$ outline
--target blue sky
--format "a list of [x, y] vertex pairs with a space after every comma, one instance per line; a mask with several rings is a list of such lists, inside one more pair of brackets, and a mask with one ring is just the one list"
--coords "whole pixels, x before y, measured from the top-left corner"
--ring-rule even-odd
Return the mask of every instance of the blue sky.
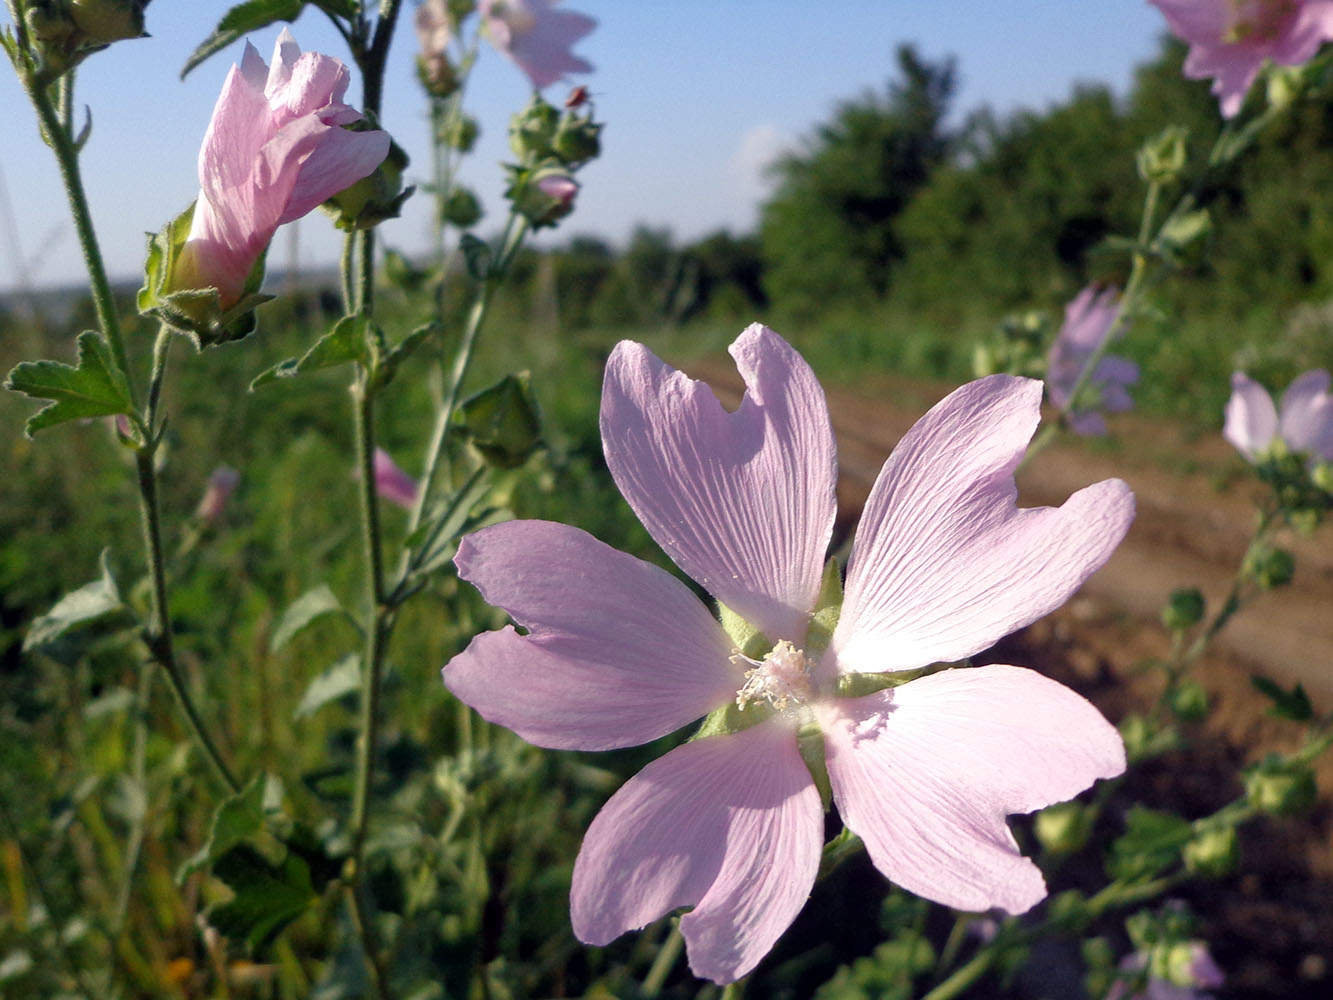
[[[1140, 0], [950, 0], [843, 0], [827, 3], [791, 0], [567, 0], [566, 7], [596, 16], [601, 24], [575, 50], [596, 65], [595, 73], [571, 81], [588, 84], [605, 127], [603, 157], [582, 172], [578, 210], [549, 239], [590, 232], [621, 242], [638, 221], [668, 227], [683, 241], [722, 227], [746, 231], [767, 191], [762, 164], [825, 119], [838, 100], [884, 85], [898, 44], [911, 41], [926, 58], [956, 57], [962, 81], [956, 107], [1039, 108], [1065, 97], [1076, 82], [1101, 81], [1124, 93], [1135, 65], [1153, 56], [1164, 24], [1156, 10]], [[75, 100], [90, 107], [94, 127], [82, 163], [97, 228], [113, 277], [133, 277], [142, 267], [144, 237], [194, 199], [196, 154], [226, 69], [240, 56], [240, 43], [214, 56], [180, 82], [179, 66], [232, 4], [208, 0], [150, 5], [147, 39], [124, 42], [90, 58], [79, 71]], [[40, 142], [29, 106], [10, 69], [0, 66], [0, 107], [4, 110], [0, 163], [9, 210], [0, 202], [0, 290], [14, 288], [22, 265], [36, 287], [81, 280], [82, 265], [52, 156]], [[469, 109], [481, 122], [482, 138], [461, 174], [481, 195], [491, 221], [503, 217], [501, 172], [508, 115], [529, 98], [528, 80], [496, 52], [484, 46], [469, 89]], [[426, 179], [429, 160], [424, 102], [415, 83], [410, 8], [401, 20], [387, 75], [385, 125], [414, 160], [408, 177]], [[318, 211], [299, 224], [297, 254], [303, 267], [334, 262], [342, 238]], [[427, 199], [416, 196], [400, 218], [383, 226], [384, 242], [411, 253], [429, 245]], [[319, 12], [306, 12], [291, 29], [302, 47], [345, 57], [343, 42]], [[292, 237], [280, 232], [269, 260], [281, 267], [291, 256]], [[265, 59], [270, 58], [277, 26], [251, 38]], [[556, 83], [545, 93], [555, 103], [568, 87]], [[354, 83], [347, 100], [358, 104], [359, 83]]]

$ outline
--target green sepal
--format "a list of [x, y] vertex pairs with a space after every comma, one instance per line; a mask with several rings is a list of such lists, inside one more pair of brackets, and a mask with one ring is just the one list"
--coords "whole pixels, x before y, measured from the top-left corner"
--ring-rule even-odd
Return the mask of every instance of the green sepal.
[[361, 315], [343, 316], [329, 332], [325, 334], [299, 359], [288, 359], [273, 366], [254, 378], [249, 388], [253, 391], [277, 379], [294, 377], [301, 374], [354, 361], [371, 368], [378, 353], [377, 345], [383, 341], [383, 335], [369, 318]]
[[798, 750], [819, 792], [822, 807], [825, 812], [829, 811], [832, 801], [831, 783], [827, 772], [825, 739], [819, 725], [812, 721], [801, 725], [797, 733]]
[[216, 288], [174, 288], [173, 275], [190, 232], [195, 206], [193, 202], [184, 212], [168, 222], [159, 233], [149, 234], [144, 284], [137, 294], [136, 305], [140, 313], [153, 316], [177, 330], [190, 336], [199, 349], [242, 339], [258, 328], [254, 310], [274, 297], [258, 293], [264, 278], [267, 249], [259, 255], [247, 277], [242, 296], [236, 303], [224, 309], [221, 305], [220, 294]]
[[498, 382], [468, 398], [459, 407], [458, 419], [469, 441], [488, 465], [503, 469], [519, 468], [542, 444], [540, 414], [528, 371], [505, 376]]
[[750, 659], [761, 660], [774, 646], [760, 631], [757, 627], [719, 601], [717, 605], [721, 624], [724, 630], [731, 639], [737, 651]]
[[78, 358], [76, 367], [49, 360], [19, 363], [9, 374], [4, 387], [32, 397], [51, 401], [30, 418], [25, 427], [25, 435], [30, 438], [39, 430], [72, 420], [132, 413], [133, 407], [127, 380], [116, 364], [109, 346], [100, 334], [86, 330], [77, 337]]
[[772, 708], [754, 701], [742, 710], [733, 700], [726, 703], [707, 715], [696, 732], [690, 737], [690, 741], [719, 735], [732, 734], [743, 731], [769, 719], [775, 714]]
[[829, 645], [840, 616], [843, 599], [841, 568], [836, 559], [830, 559], [826, 565], [805, 642], [805, 654], [812, 660]]
[[850, 698], [862, 697], [889, 688], [900, 686], [923, 676], [949, 668], [948, 664], [935, 664], [928, 667], [902, 671], [877, 673], [865, 672], [852, 672], [840, 675], [837, 680], [839, 697]]

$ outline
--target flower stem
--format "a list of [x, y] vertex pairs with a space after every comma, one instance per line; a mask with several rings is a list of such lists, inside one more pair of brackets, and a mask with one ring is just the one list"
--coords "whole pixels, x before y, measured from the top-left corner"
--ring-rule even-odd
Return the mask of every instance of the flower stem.
[[[126, 379], [132, 403], [136, 400], [135, 387], [119, 324], [114, 299], [106, 273], [80, 174], [77, 149], [68, 124], [64, 122], [52, 102], [49, 90], [35, 73], [17, 67], [22, 83], [37, 113], [42, 138], [55, 154], [90, 281], [90, 289], [100, 329], [110, 348], [114, 362]], [[72, 84], [61, 84], [65, 103], [72, 101]]]
[[653, 1000], [658, 996], [667, 977], [677, 962], [684, 943], [678, 920], [675, 920], [668, 936], [661, 945], [653, 962], [641, 985], [640, 994], [648, 1000]]
[[164, 323], [158, 334], [154, 349], [154, 359], [144, 426], [145, 440], [136, 453], [136, 459], [144, 540], [151, 586], [151, 616], [145, 634], [145, 642], [153, 658], [162, 669], [191, 737], [208, 762], [220, 784], [231, 794], [238, 792], [241, 786], [206, 731], [175, 658], [166, 582], [166, 568], [160, 523], [161, 518], [155, 462], [158, 439], [158, 411], [172, 332]]

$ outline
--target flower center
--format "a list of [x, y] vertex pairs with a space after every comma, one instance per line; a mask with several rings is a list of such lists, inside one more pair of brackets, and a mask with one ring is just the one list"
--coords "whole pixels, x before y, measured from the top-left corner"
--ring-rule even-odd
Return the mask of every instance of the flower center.
[[802, 650], [796, 649], [791, 642], [782, 639], [760, 662], [738, 652], [732, 655], [731, 662], [751, 664], [751, 668], [745, 672], [745, 684], [737, 691], [736, 706], [743, 711], [750, 702], [763, 700], [779, 711], [784, 711], [810, 700], [814, 694], [810, 665]]
[[1227, 23], [1222, 36], [1223, 43], [1233, 44], [1245, 42], [1271, 42], [1278, 37], [1282, 24], [1297, 7], [1293, 0], [1232, 0], [1228, 5]]

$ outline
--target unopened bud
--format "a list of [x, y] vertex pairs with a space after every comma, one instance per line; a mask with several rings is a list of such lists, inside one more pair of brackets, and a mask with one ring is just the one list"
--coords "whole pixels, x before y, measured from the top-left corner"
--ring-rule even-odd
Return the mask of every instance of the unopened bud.
[[150, 0], [71, 0], [70, 9], [72, 19], [91, 44], [102, 45], [125, 39], [144, 37], [144, 9]]
[[1267, 98], [1270, 106], [1277, 109], [1285, 108], [1298, 98], [1304, 88], [1304, 75], [1301, 67], [1290, 67], [1274, 65], [1269, 68], [1267, 79]]
[[1312, 482], [1320, 489], [1329, 494], [1333, 494], [1333, 463], [1322, 461], [1314, 463], [1310, 473]]
[[1209, 699], [1205, 688], [1197, 680], [1187, 679], [1180, 682], [1170, 696], [1170, 706], [1173, 713], [1182, 721], [1193, 722], [1199, 721], [1207, 716], [1209, 708]]
[[510, 167], [513, 180], [506, 192], [506, 197], [511, 199], [517, 212], [529, 221], [533, 228], [552, 226], [571, 212], [579, 187], [578, 183], [563, 169], [549, 167], [536, 172]]
[[590, 114], [578, 115], [567, 112], [561, 119], [552, 143], [555, 154], [566, 166], [574, 168], [595, 158], [600, 154], [600, 133], [602, 125], [592, 121]]
[[511, 148], [522, 164], [531, 165], [556, 155], [553, 144], [560, 117], [555, 108], [535, 92], [533, 98], [526, 107], [512, 116], [509, 129], [509, 139]]
[[419, 79], [427, 93], [436, 98], [446, 98], [459, 90], [460, 82], [456, 70], [446, 55], [442, 52], [429, 53], [417, 56], [417, 71]]
[[459, 113], [450, 116], [440, 127], [439, 138], [447, 147], [462, 153], [467, 153], [473, 148], [479, 134], [479, 126], [477, 120], [470, 115]]
[[1269, 590], [1289, 584], [1294, 576], [1294, 558], [1290, 552], [1284, 549], [1266, 547], [1253, 552], [1245, 564], [1244, 570], [1262, 589]]
[[1221, 829], [1209, 830], [1197, 835], [1184, 846], [1182, 856], [1187, 871], [1208, 878], [1219, 878], [1227, 876], [1235, 870], [1239, 856], [1238, 842], [1235, 828], [1229, 826]]
[[1186, 143], [1188, 131], [1180, 125], [1170, 125], [1145, 143], [1137, 153], [1138, 171], [1142, 179], [1150, 183], [1168, 183], [1175, 180], [1184, 168], [1186, 160]]
[[1202, 620], [1206, 610], [1205, 598], [1197, 588], [1181, 588], [1172, 592], [1161, 614], [1163, 625], [1173, 631], [1189, 628]]
[[1248, 770], [1244, 778], [1246, 791], [1250, 804], [1261, 811], [1275, 815], [1295, 815], [1305, 812], [1313, 805], [1317, 796], [1317, 787], [1313, 773], [1307, 766], [1299, 765], [1293, 766], [1271, 758]]
[[507, 376], [499, 382], [469, 398], [460, 408], [461, 421], [468, 433], [469, 439], [488, 464], [501, 468], [515, 468], [523, 464], [541, 445], [541, 430], [539, 412], [527, 372]]
[[1034, 827], [1037, 838], [1046, 849], [1057, 854], [1068, 854], [1079, 850], [1088, 842], [1092, 826], [1092, 817], [1088, 809], [1077, 802], [1071, 801], [1054, 805], [1042, 810], [1036, 814]]
[[482, 217], [483, 211], [478, 198], [470, 189], [460, 186], [455, 186], [444, 200], [440, 210], [442, 221], [462, 229], [470, 228]]

